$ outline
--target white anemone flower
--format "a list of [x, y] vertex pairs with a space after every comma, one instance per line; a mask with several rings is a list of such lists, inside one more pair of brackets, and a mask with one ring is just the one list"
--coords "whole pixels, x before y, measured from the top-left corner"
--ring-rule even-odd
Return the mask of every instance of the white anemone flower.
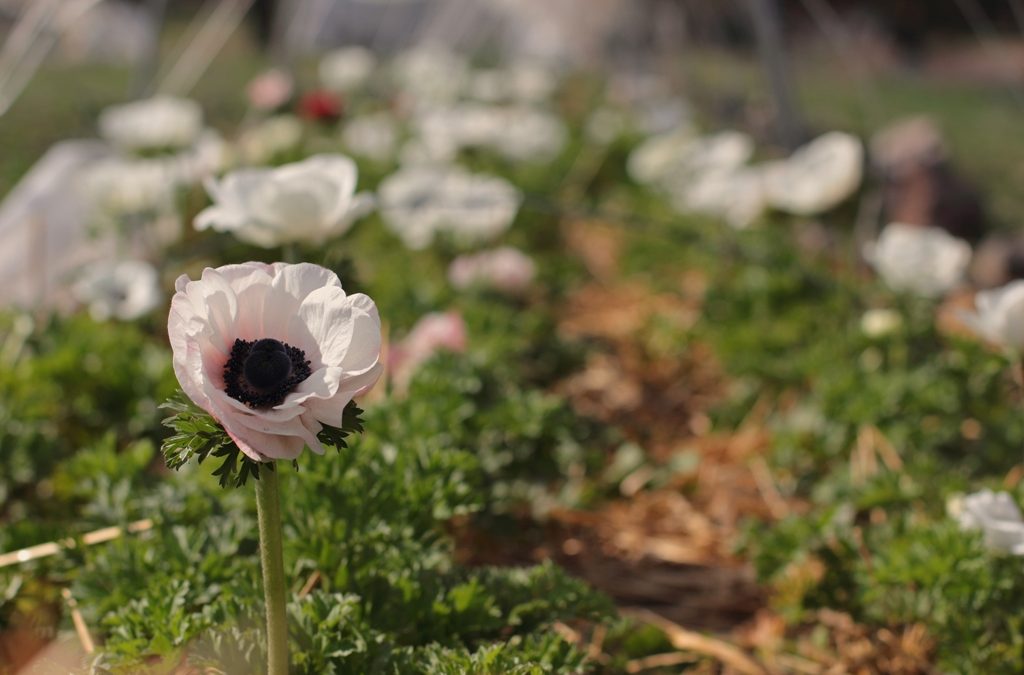
[[88, 306], [90, 314], [96, 321], [105, 321], [113, 318], [125, 321], [135, 320], [151, 312], [163, 299], [157, 271], [153, 266], [143, 261], [127, 260], [112, 264], [108, 261], [97, 262], [87, 268], [72, 287], [72, 293], [78, 301]]
[[562, 151], [567, 141], [568, 133], [561, 119], [547, 111], [527, 106], [515, 106], [500, 110], [497, 119], [499, 125], [487, 143], [506, 159], [518, 162], [545, 162], [556, 158]]
[[185, 394], [197, 405], [213, 415], [245, 455], [255, 461], [294, 460], [306, 446], [320, 455], [325, 451], [317, 436], [325, 424], [339, 427], [345, 406], [355, 397], [369, 390], [380, 376], [381, 323], [375, 303], [365, 294], [346, 295], [336, 274], [315, 264], [249, 263], [205, 269], [200, 280], [190, 280], [185, 274], [177, 280], [167, 323], [175, 374]]
[[399, 132], [396, 124], [392, 116], [386, 112], [379, 112], [352, 118], [346, 123], [342, 133], [342, 140], [347, 150], [352, 153], [379, 162], [385, 162], [393, 159], [397, 148]]
[[771, 163], [767, 168], [765, 182], [768, 201], [771, 206], [781, 211], [802, 216], [813, 216], [828, 212], [846, 200], [860, 188], [863, 175], [864, 153], [863, 145], [857, 137], [841, 132], [830, 132], [819, 137], [799, 149], [786, 160]]
[[123, 217], [163, 212], [173, 208], [175, 176], [165, 163], [149, 159], [133, 159], [109, 158], [86, 167], [78, 179], [78, 183], [87, 202], [96, 215], [115, 219]]
[[414, 166], [402, 169], [388, 177], [381, 183], [378, 193], [381, 213], [387, 226], [411, 249], [421, 249], [427, 247], [438, 233], [446, 232], [461, 244], [473, 244], [491, 240], [506, 231], [517, 214], [522, 198], [521, 193], [510, 183], [500, 178], [469, 173], [455, 167], [425, 166]]
[[194, 224], [199, 231], [209, 228], [231, 232], [243, 241], [267, 248], [298, 242], [322, 243], [347, 231], [355, 219], [365, 214], [372, 205], [372, 198], [365, 193], [355, 194], [357, 167], [351, 159], [340, 155], [316, 155], [303, 161], [274, 168], [239, 169], [228, 174], [220, 181], [208, 180], [206, 189], [215, 203], [198, 214]]
[[477, 147], [491, 149], [511, 161], [532, 162], [548, 161], [560, 153], [566, 142], [568, 134], [561, 120], [549, 112], [529, 106], [502, 106], [468, 103], [445, 107], [433, 108], [421, 113], [415, 120], [415, 126], [427, 156], [440, 160], [450, 159], [462, 148]]
[[475, 71], [470, 78], [467, 87], [469, 97], [479, 101], [491, 103], [504, 102], [539, 103], [549, 99], [557, 85], [557, 79], [551, 69], [532, 62], [517, 62], [505, 68], [484, 69]]
[[503, 293], [514, 294], [520, 293], [529, 287], [536, 273], [536, 266], [533, 260], [519, 249], [506, 246], [473, 254], [461, 255], [454, 259], [448, 269], [448, 279], [453, 287], [461, 290], [477, 286], [492, 288]]
[[672, 195], [673, 205], [682, 212], [704, 213], [724, 219], [731, 226], [737, 229], [745, 229], [755, 222], [765, 209], [765, 201], [762, 172], [755, 168], [744, 167], [736, 170], [726, 169], [716, 170], [692, 176], [690, 180], [679, 185]]
[[1016, 555], [1024, 555], [1024, 518], [1019, 507], [1010, 494], [1003, 492], [996, 492], [987, 489], [950, 501], [947, 509], [963, 530], [981, 530], [986, 546], [995, 550], [1012, 553]]
[[371, 51], [362, 47], [347, 47], [330, 52], [324, 56], [320, 62], [318, 72], [321, 83], [326, 89], [337, 92], [347, 92], [360, 87], [368, 80], [376, 66], [376, 58]]
[[952, 236], [940, 228], [896, 223], [891, 223], [884, 228], [876, 242], [869, 243], [864, 249], [864, 256], [888, 286], [897, 292], [909, 292], [922, 297], [934, 298], [944, 295], [962, 280], [971, 259], [972, 249], [967, 242]]
[[100, 133], [107, 140], [122, 150], [134, 151], [177, 149], [189, 146], [198, 139], [203, 129], [201, 108], [194, 101], [166, 96], [152, 98], [109, 107], [102, 111], [99, 118]]
[[754, 144], [750, 136], [741, 132], [728, 130], [705, 136], [698, 136], [685, 126], [676, 131], [651, 137], [634, 149], [628, 158], [627, 171], [636, 182], [670, 189], [697, 176], [735, 170], [745, 165], [753, 154]]
[[961, 317], [977, 334], [995, 344], [1011, 349], [1020, 351], [1024, 350], [1024, 280], [1016, 280], [1002, 287], [977, 293], [975, 300], [976, 312], [961, 312]]

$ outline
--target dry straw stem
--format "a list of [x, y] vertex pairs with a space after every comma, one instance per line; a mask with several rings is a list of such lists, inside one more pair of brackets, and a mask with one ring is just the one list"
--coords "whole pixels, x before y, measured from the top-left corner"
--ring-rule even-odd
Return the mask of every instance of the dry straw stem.
[[651, 611], [643, 609], [622, 609], [621, 614], [652, 625], [663, 631], [673, 646], [682, 651], [687, 651], [713, 658], [744, 675], [768, 675], [768, 671], [739, 648], [727, 642], [688, 630], [670, 621]]
[[[23, 563], [57, 554], [63, 550], [77, 547], [80, 541], [72, 536], [57, 541], [40, 544], [6, 553], [0, 555], [0, 568]], [[115, 540], [126, 532], [134, 534], [150, 530], [153, 526], [152, 519], [142, 519], [129, 524], [124, 528], [116, 526], [104, 528], [87, 533], [80, 538], [81, 545], [88, 546]]]
[[850, 460], [851, 468], [851, 477], [854, 485], [861, 485], [879, 472], [879, 458], [891, 472], [902, 471], [903, 463], [899, 455], [891, 443], [879, 429], [873, 425], [864, 425], [859, 430]]
[[95, 650], [95, 646], [86, 624], [77, 605], [77, 602], [68, 588], [62, 589], [62, 596], [70, 610], [71, 616], [75, 631], [83, 649], [86, 654], [92, 654]]
[[300, 598], [308, 596], [321, 580], [321, 574], [318, 570], [314, 570], [304, 583], [298, 594]]

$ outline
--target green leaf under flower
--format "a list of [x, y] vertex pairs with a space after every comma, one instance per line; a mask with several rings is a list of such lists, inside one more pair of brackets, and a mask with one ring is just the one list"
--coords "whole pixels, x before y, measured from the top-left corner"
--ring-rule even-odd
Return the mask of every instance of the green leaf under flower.
[[[171, 428], [175, 433], [163, 441], [161, 449], [166, 464], [170, 469], [177, 470], [194, 459], [198, 465], [212, 457], [221, 460], [219, 465], [213, 472], [222, 487], [243, 487], [250, 477], [258, 481], [260, 469], [274, 470], [274, 462], [264, 463], [253, 461], [242, 452], [217, 420], [204, 410], [199, 408], [180, 391], [161, 406], [173, 413], [163, 421], [164, 426]], [[362, 410], [351, 400], [344, 410], [340, 426], [324, 425], [317, 437], [320, 441], [339, 450], [347, 448], [347, 436], [363, 431]]]

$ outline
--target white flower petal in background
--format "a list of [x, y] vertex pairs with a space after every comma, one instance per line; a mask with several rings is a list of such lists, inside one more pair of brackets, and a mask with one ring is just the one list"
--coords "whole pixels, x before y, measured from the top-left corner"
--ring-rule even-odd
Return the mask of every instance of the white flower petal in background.
[[203, 128], [203, 118], [201, 109], [198, 104], [190, 100], [165, 96], [157, 97], [109, 107], [102, 111], [99, 118], [100, 133], [105, 139], [122, 150], [135, 151], [178, 149], [190, 146], [198, 139]]
[[526, 106], [516, 106], [500, 110], [498, 117], [501, 127], [492, 135], [487, 144], [508, 160], [522, 162], [547, 162], [555, 158], [562, 152], [568, 137], [568, 133], [563, 122], [555, 115], [546, 111]]
[[643, 185], [654, 185], [670, 174], [677, 163], [698, 136], [690, 127], [677, 130], [649, 137], [632, 150], [627, 161], [627, 172], [634, 181]]
[[453, 287], [462, 290], [476, 286], [492, 288], [501, 292], [511, 294], [521, 293], [530, 286], [536, 273], [536, 265], [530, 257], [518, 249], [506, 246], [473, 254], [461, 255], [454, 259], [448, 269], [448, 278]]
[[697, 136], [687, 126], [678, 130], [649, 138], [635, 149], [628, 158], [627, 169], [633, 179], [642, 184], [653, 185], [674, 191], [677, 187], [683, 187], [695, 177], [735, 170], [745, 165], [753, 154], [754, 144], [750, 136], [741, 132], [728, 130], [705, 136]]
[[867, 337], [874, 338], [880, 338], [893, 333], [901, 327], [903, 323], [903, 318], [901, 314], [895, 310], [883, 308], [874, 308], [866, 311], [861, 317], [860, 326], [861, 330]]
[[321, 243], [348, 230], [354, 220], [366, 213], [369, 197], [355, 194], [358, 173], [354, 161], [342, 155], [316, 155], [305, 160], [275, 168], [242, 169], [229, 173], [221, 181], [210, 180], [206, 188], [215, 203], [196, 216], [195, 227], [201, 231], [208, 228], [231, 232], [243, 241], [267, 248], [295, 242]]
[[78, 177], [78, 184], [85, 201], [96, 216], [103, 218], [118, 218], [166, 211], [172, 208], [176, 180], [172, 171], [164, 162], [147, 159], [110, 158], [87, 166]]
[[241, 450], [254, 461], [296, 458], [306, 446], [322, 455], [324, 448], [316, 437], [325, 424], [340, 426], [344, 408], [353, 398], [370, 389], [380, 376], [381, 324], [375, 303], [364, 294], [347, 295], [335, 273], [314, 264], [247, 263], [206, 269], [198, 281], [181, 275], [176, 283], [168, 323], [175, 375], [187, 396], [217, 419]]
[[484, 148], [492, 150], [513, 162], [539, 162], [550, 161], [562, 151], [568, 136], [567, 130], [561, 120], [549, 112], [529, 106], [502, 106], [473, 103], [464, 103], [445, 107], [436, 107], [423, 110], [414, 118], [413, 125], [425, 156], [438, 161], [451, 159], [462, 148]]
[[763, 185], [763, 173], [758, 169], [745, 167], [737, 169], [724, 169], [693, 175], [689, 181], [681, 184], [672, 196], [673, 205], [682, 212], [704, 213], [722, 218], [731, 226], [737, 229], [746, 229], [764, 212], [766, 204]]
[[508, 229], [517, 214], [522, 198], [520, 192], [510, 183], [502, 178], [472, 174], [455, 167], [422, 165], [404, 168], [389, 176], [381, 184], [378, 191], [380, 211], [386, 225], [410, 248], [415, 250], [427, 247], [438, 233], [444, 232], [452, 235], [455, 240], [464, 244], [480, 243], [494, 238]]
[[391, 72], [399, 91], [413, 98], [413, 102], [444, 102], [454, 100], [463, 89], [468, 72], [468, 67], [465, 60], [449, 51], [438, 47], [421, 46], [404, 52], [398, 55], [391, 65]]
[[242, 165], [261, 165], [271, 163], [275, 158], [295, 149], [303, 142], [303, 124], [295, 115], [283, 114], [270, 117], [242, 131], [235, 143], [237, 159]]
[[847, 199], [859, 189], [863, 175], [864, 153], [863, 145], [857, 137], [841, 132], [830, 132], [819, 137], [799, 149], [788, 159], [771, 163], [765, 167], [765, 184], [768, 203], [774, 208], [794, 215], [809, 216], [822, 214], [834, 208]]
[[941, 228], [892, 223], [883, 229], [877, 241], [865, 246], [864, 256], [886, 284], [895, 291], [912, 293], [919, 296], [933, 298], [942, 296], [962, 281], [973, 251], [967, 242], [952, 236]]
[[451, 233], [457, 242], [464, 245], [471, 245], [491, 241], [506, 231], [516, 217], [523, 197], [518, 189], [504, 178], [457, 172], [446, 182], [443, 226], [446, 231]]
[[187, 185], [198, 184], [210, 176], [223, 171], [228, 167], [231, 153], [229, 146], [219, 133], [211, 129], [206, 129], [199, 136], [193, 145], [178, 153], [157, 158], [157, 160], [167, 162], [179, 183]]
[[77, 300], [88, 307], [91, 316], [98, 321], [105, 321], [113, 318], [130, 322], [149, 313], [162, 301], [163, 295], [160, 288], [158, 273], [152, 265], [142, 261], [129, 260], [113, 263], [102, 261], [93, 264], [84, 270], [72, 287], [72, 292]]
[[987, 546], [998, 551], [1024, 555], [1024, 520], [1019, 507], [1009, 493], [1003, 492], [996, 492], [986, 489], [951, 501], [946, 508], [964, 530], [980, 530]]
[[370, 77], [376, 67], [376, 58], [372, 52], [362, 47], [347, 47], [330, 52], [321, 59], [318, 71], [320, 81], [325, 88], [334, 92], [343, 93], [356, 89], [364, 85]]
[[488, 103], [511, 102], [526, 103], [540, 103], [550, 98], [557, 85], [557, 78], [550, 68], [531, 62], [516, 62], [505, 68], [483, 69], [474, 71], [468, 80], [467, 89], [468, 96], [475, 100]]
[[367, 158], [377, 162], [387, 162], [394, 159], [399, 137], [399, 130], [392, 116], [386, 112], [379, 112], [352, 118], [347, 121], [342, 132], [342, 140], [347, 150], [353, 154]]
[[382, 218], [389, 229], [401, 238], [408, 248], [416, 250], [426, 248], [432, 241], [436, 231], [442, 226], [445, 200], [445, 185], [448, 180], [448, 170], [425, 165], [400, 169], [383, 180], [378, 188], [379, 208]]
[[995, 344], [1019, 351], [1024, 350], [1024, 280], [1016, 280], [1002, 287], [978, 292], [975, 297], [976, 312], [963, 312], [960, 317], [979, 335]]

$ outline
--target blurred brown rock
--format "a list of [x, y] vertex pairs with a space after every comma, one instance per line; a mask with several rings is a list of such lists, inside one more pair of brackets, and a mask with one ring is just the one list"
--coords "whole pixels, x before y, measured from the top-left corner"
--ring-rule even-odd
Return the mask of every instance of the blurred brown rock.
[[881, 130], [871, 140], [870, 149], [872, 161], [883, 177], [884, 211], [886, 222], [901, 222], [911, 224], [939, 226], [956, 236], [973, 243], [980, 241], [987, 232], [988, 226], [980, 192], [956, 170], [949, 158], [945, 141], [936, 124], [928, 117], [920, 116], [900, 120]]

